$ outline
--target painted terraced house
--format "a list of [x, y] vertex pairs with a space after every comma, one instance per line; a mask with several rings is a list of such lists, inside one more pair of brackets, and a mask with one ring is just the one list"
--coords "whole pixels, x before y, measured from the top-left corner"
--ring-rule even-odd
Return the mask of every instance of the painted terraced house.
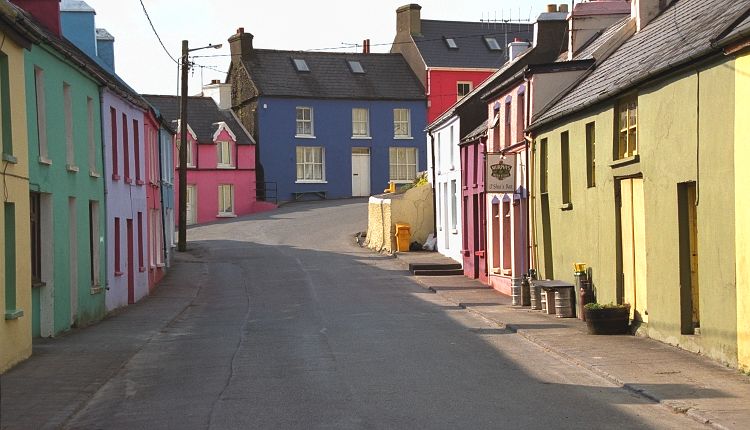
[[228, 79], [232, 87], [232, 108], [258, 143], [258, 182], [273, 182], [277, 187], [279, 200], [285, 201], [306, 198], [339, 198], [370, 195], [386, 188], [389, 182], [410, 183], [425, 166], [425, 145], [426, 107], [423, 88], [400, 54], [340, 53], [266, 50], [253, 48], [253, 35], [241, 29], [229, 39], [233, 59]]
[[[255, 147], [253, 139], [239, 122], [232, 111], [228, 109], [220, 109], [213, 98], [196, 96], [188, 98], [188, 125], [187, 218], [188, 224], [204, 223], [249, 214], [263, 210], [264, 204], [256, 202]], [[178, 124], [180, 115], [178, 96], [145, 95], [145, 98], [163, 114], [168, 123]], [[175, 138], [175, 149], [180, 139], [179, 131]], [[174, 186], [178, 186], [179, 177]], [[171, 169], [178, 168], [176, 164]]]
[[117, 76], [114, 71], [113, 38], [105, 31], [95, 29], [95, 11], [82, 1], [66, 0], [62, 4], [62, 30], [65, 37], [75, 44], [95, 63], [102, 69], [112, 84], [101, 88], [99, 105], [103, 140], [104, 178], [106, 189], [106, 229], [108, 238], [106, 268], [106, 309], [111, 310], [134, 303], [149, 293], [148, 258], [148, 233], [147, 180], [144, 125], [145, 116], [150, 107], [140, 96]]
[[732, 366], [748, 367], [748, 304], [747, 275], [746, 218], [747, 172], [746, 108], [747, 90], [746, 59], [750, 1], [716, 0], [709, 3], [698, 0], [682, 0], [669, 3], [657, 0], [633, 0], [630, 21], [631, 35], [605, 59], [583, 76], [571, 90], [532, 118], [531, 129], [536, 150], [533, 194], [548, 197], [535, 200], [532, 215], [534, 231], [538, 231], [536, 257], [541, 276], [573, 281], [572, 263], [585, 263], [590, 267], [598, 302], [628, 302], [631, 306], [631, 317], [641, 334], [705, 355]]
[[2, 175], [0, 179], [5, 192], [0, 219], [0, 237], [2, 241], [0, 252], [0, 306], [4, 314], [0, 324], [0, 373], [29, 356], [32, 348], [31, 333], [32, 308], [29, 227], [29, 162], [27, 140], [27, 121], [24, 67], [25, 55], [32, 47], [30, 38], [16, 23], [17, 12], [5, 2], [0, 2], [0, 38], [5, 41], [0, 48], [0, 138], [2, 142]]
[[86, 55], [61, 37], [59, 3], [53, 0], [30, 2], [20, 1], [13, 2], [29, 10], [29, 14], [16, 9], [19, 15], [18, 23], [27, 31], [35, 35], [37, 42], [25, 55], [26, 92], [28, 123], [29, 168], [32, 308], [32, 335], [37, 336], [52, 336], [76, 326], [90, 324], [104, 316], [104, 186], [102, 176], [99, 94], [100, 85], [106, 85], [103, 71], [87, 59]]

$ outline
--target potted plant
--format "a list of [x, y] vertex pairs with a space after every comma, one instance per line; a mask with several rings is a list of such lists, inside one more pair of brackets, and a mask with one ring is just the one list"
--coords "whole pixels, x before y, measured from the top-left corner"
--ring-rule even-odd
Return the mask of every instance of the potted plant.
[[626, 303], [624, 304], [617, 304], [611, 303], [607, 304], [589, 303], [584, 306], [584, 312], [589, 334], [600, 335], [605, 335], [624, 334], [628, 333], [629, 325], [630, 305]]

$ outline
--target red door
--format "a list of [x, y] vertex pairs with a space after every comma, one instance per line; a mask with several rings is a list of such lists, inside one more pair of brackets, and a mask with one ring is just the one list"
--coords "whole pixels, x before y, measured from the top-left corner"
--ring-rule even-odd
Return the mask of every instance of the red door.
[[135, 275], [134, 270], [134, 259], [133, 252], [134, 248], [133, 235], [133, 219], [127, 219], [127, 265], [128, 287], [128, 303], [131, 304], [135, 303], [135, 293], [134, 289], [135, 285], [134, 278]]

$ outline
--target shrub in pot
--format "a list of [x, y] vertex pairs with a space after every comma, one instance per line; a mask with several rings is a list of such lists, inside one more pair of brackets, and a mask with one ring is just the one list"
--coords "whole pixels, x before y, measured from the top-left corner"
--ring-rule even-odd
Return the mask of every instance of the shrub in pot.
[[600, 335], [628, 334], [629, 330], [629, 326], [630, 304], [617, 304], [611, 303], [607, 304], [589, 303], [584, 306], [584, 311], [589, 334]]

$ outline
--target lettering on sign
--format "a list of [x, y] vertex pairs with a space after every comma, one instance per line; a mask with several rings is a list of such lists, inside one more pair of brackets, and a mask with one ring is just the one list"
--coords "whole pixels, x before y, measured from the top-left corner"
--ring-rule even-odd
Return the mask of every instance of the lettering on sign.
[[486, 192], [503, 193], [513, 193], [516, 189], [515, 181], [516, 177], [516, 159], [515, 154], [508, 155], [496, 154], [487, 154], [486, 158], [487, 168]]

